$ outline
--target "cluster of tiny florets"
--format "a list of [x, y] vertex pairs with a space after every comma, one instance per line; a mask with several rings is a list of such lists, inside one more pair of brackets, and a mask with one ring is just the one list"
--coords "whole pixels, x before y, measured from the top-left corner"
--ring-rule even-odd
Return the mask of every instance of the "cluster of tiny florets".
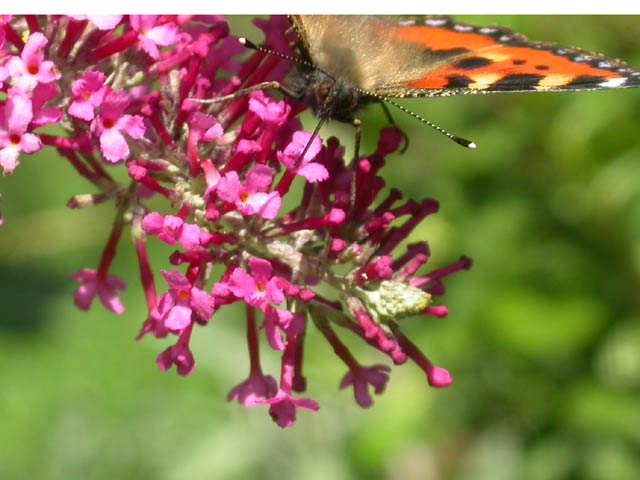
[[[250, 369], [248, 378], [230, 391], [229, 398], [247, 406], [268, 405], [271, 417], [281, 428], [294, 424], [297, 408], [318, 410], [316, 401], [296, 396], [307, 388], [302, 370], [304, 333], [313, 322], [348, 368], [340, 388], [353, 387], [356, 402], [363, 407], [371, 406], [373, 393], [383, 393], [391, 370], [385, 365], [362, 366], [339, 338], [338, 330], [357, 336], [399, 365], [410, 359], [425, 372], [429, 385], [441, 388], [452, 383], [447, 371], [432, 364], [401, 331], [398, 321], [412, 315], [446, 316], [447, 308], [433, 304], [433, 297], [443, 293], [442, 278], [471, 264], [464, 256], [451, 266], [426, 273], [418, 273], [431, 255], [425, 242], [407, 246], [402, 243], [422, 219], [438, 211], [436, 200], [404, 201], [399, 191], [386, 189], [379, 172], [387, 156], [398, 149], [403, 137], [393, 128], [382, 129], [375, 153], [345, 162], [345, 150], [333, 137], [326, 142], [303, 130], [297, 115], [306, 108], [288, 99], [276, 99], [266, 90], [232, 96], [235, 92], [267, 80], [282, 81], [292, 67], [289, 62], [257, 52], [248, 53], [231, 35], [224, 19], [216, 16], [1, 16], [0, 22], [0, 164], [6, 176], [31, 154], [45, 147], [53, 149], [95, 188], [93, 193], [75, 195], [67, 204], [72, 208], [87, 208], [106, 201], [115, 203], [113, 226], [96, 269], [84, 268], [70, 276], [81, 284], [75, 293], [75, 304], [87, 311], [96, 297], [115, 315], [125, 312], [117, 293], [127, 287], [110, 269], [124, 231], [129, 229], [137, 256], [148, 312], [138, 336], [175, 337], [175, 343], [156, 357], [159, 370], [175, 367], [179, 375], [191, 374], [196, 364], [190, 345], [191, 336], [228, 304], [244, 303]], [[255, 21], [271, 49], [290, 54], [296, 40], [283, 17]], [[149, 260], [146, 245], [153, 240], [176, 247], [169, 259], [171, 270], [156, 270]], [[259, 344], [283, 353], [279, 380], [261, 370]], [[164, 213], [149, 208], [147, 200], [152, 196], [166, 199]], [[125, 167], [130, 179], [125, 184], [115, 180], [110, 171]], [[226, 102], [199, 101], [230, 96]], [[58, 125], [43, 134], [40, 127]], [[284, 211], [284, 199], [294, 208]]]

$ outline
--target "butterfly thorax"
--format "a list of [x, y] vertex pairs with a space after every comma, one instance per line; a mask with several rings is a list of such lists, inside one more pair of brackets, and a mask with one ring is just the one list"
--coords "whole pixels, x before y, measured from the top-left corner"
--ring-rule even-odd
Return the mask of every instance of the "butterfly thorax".
[[335, 79], [318, 69], [303, 71], [293, 79], [291, 89], [300, 102], [310, 106], [316, 115], [322, 118], [329, 118], [347, 122], [353, 121], [355, 112], [365, 104], [370, 103], [373, 99], [360, 90], [344, 82]]

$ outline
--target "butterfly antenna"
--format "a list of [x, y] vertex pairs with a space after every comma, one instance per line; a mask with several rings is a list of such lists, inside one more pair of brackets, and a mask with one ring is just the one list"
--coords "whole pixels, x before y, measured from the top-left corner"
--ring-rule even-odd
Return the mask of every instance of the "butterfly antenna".
[[321, 72], [329, 78], [335, 80], [333, 76], [318, 66], [310, 62], [303, 59], [270, 49], [260, 45], [257, 45], [249, 40], [245, 37], [239, 37], [238, 39], [239, 43], [247, 48], [251, 49], [270, 55], [289, 61], [295, 64], [301, 65], [313, 70]]
[[290, 55], [270, 49], [260, 45], [257, 45], [249, 40], [245, 37], [239, 37], [238, 42], [242, 45], [250, 49], [254, 50], [270, 55], [286, 60], [296, 64], [300, 64], [308, 67], [313, 69], [317, 68], [313, 64], [309, 62], [304, 60]]
[[[373, 95], [381, 101], [389, 104], [408, 114], [442, 134], [462, 146], [471, 149], [476, 149], [477, 147], [476, 143], [459, 137], [454, 135], [435, 124], [427, 120], [418, 114], [410, 110], [390, 99], [382, 96]], [[369, 92], [363, 92], [369, 95], [372, 94]]]

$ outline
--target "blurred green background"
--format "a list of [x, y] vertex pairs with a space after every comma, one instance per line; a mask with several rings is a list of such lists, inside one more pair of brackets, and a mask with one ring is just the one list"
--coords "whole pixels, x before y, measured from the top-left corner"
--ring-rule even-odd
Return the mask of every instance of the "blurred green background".
[[[73, 212], [63, 206], [73, 194], [90, 191], [63, 161], [45, 152], [23, 159], [13, 176], [0, 178], [5, 225], [0, 229], [0, 479], [88, 479], [358, 479], [640, 479], [640, 104], [640, 89], [602, 92], [504, 95], [412, 100], [404, 105], [450, 131], [478, 143], [477, 151], [466, 151], [399, 111], [392, 114], [412, 140], [407, 154], [390, 158], [384, 176], [409, 197], [434, 197], [441, 202], [441, 211], [427, 220], [411, 239], [428, 239], [433, 251], [432, 266], [441, 266], [465, 254], [474, 259], [474, 269], [449, 278], [443, 303], [451, 309], [448, 319], [409, 319], [403, 329], [435, 362], [451, 371], [455, 384], [446, 390], [429, 390], [421, 372], [410, 364], [394, 368], [387, 390], [368, 411], [356, 406], [351, 393], [337, 390], [345, 369], [316, 331], [309, 333], [306, 366], [310, 396], [321, 402], [319, 413], [301, 412], [294, 428], [282, 431], [272, 423], [265, 408], [247, 410], [225, 401], [227, 391], [245, 378], [248, 369], [241, 310], [222, 311], [207, 328], [195, 330], [193, 346], [198, 368], [189, 378], [157, 371], [154, 357], [170, 343], [147, 338], [133, 342], [145, 315], [132, 246], [124, 241], [113, 269], [130, 284], [123, 297], [127, 310], [120, 318], [108, 314], [95, 302], [90, 313], [76, 311], [71, 298], [76, 285], [67, 275], [83, 267], [95, 267], [113, 215], [110, 205]], [[640, 18], [596, 16], [458, 16], [469, 23], [507, 25], [529, 37], [599, 51], [640, 66]], [[371, 151], [384, 118], [374, 105], [362, 114], [365, 136], [364, 153]], [[324, 138], [335, 133], [347, 144], [354, 138], [351, 127], [333, 124], [322, 131]], [[363, 363], [388, 362], [356, 342], [349, 342]], [[243, 18], [233, 20], [232, 32], [260, 39]], [[277, 376], [279, 357], [264, 350], [266, 368]], [[160, 266], [168, 251], [158, 247], [152, 251], [153, 261]]]

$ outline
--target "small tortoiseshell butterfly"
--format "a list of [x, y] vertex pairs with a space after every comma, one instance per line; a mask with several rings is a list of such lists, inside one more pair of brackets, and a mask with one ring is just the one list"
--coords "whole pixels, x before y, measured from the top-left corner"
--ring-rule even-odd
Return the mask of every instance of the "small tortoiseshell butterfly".
[[[640, 71], [632, 68], [622, 61], [575, 48], [564, 47], [549, 43], [534, 42], [503, 27], [479, 27], [456, 23], [448, 17], [428, 17], [423, 21], [410, 20], [395, 22], [383, 18], [357, 16], [293, 15], [289, 18], [299, 38], [299, 48], [305, 62], [300, 64], [301, 72], [290, 88], [294, 97], [309, 105], [321, 119], [331, 118], [343, 121], [353, 121], [355, 112], [362, 106], [373, 101], [383, 101], [399, 106], [389, 98], [422, 97], [513, 92], [577, 91], [640, 87]], [[425, 121], [461, 144], [473, 148], [475, 144], [449, 134]]]

